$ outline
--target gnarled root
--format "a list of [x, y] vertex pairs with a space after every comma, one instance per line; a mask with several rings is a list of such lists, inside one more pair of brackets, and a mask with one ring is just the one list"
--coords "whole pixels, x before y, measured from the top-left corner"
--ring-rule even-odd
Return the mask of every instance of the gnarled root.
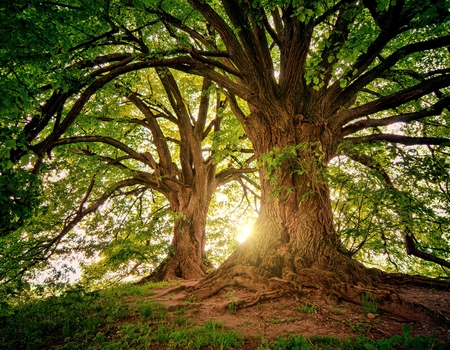
[[158, 266], [152, 274], [141, 279], [137, 284], [141, 285], [151, 281], [175, 280], [179, 279], [192, 280], [199, 280], [204, 278], [211, 267], [203, 262], [199, 264], [188, 257], [175, 254], [167, 259]]

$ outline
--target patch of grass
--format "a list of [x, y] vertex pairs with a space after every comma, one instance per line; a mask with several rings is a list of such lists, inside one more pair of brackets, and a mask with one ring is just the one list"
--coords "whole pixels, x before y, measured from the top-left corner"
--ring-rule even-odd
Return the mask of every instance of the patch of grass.
[[193, 304], [198, 302], [197, 298], [193, 295], [190, 296], [183, 302], [188, 305], [190, 304]]
[[18, 300], [14, 308], [14, 312], [9, 315], [0, 318], [0, 349], [35, 349], [46, 348], [47, 342], [60, 343], [66, 339], [77, 338], [77, 342], [84, 345], [94, 338], [99, 328], [104, 326], [128, 315], [131, 311], [122, 300], [112, 293], [105, 296], [97, 292], [87, 292], [80, 288], [74, 288], [57, 297], [53, 296], [41, 299]]
[[292, 318], [288, 318], [287, 321], [288, 322], [302, 321], [301, 320], [303, 319], [300, 317], [290, 317]]
[[342, 308], [338, 306], [336, 306], [331, 309], [331, 310], [334, 314], [339, 315], [343, 315], [345, 314], [345, 310]]
[[222, 349], [235, 348], [241, 346], [243, 343], [243, 338], [234, 331], [225, 330], [223, 324], [210, 320], [205, 323], [204, 327], [195, 327], [184, 329], [174, 330], [169, 336], [169, 348], [174, 349], [178, 347], [185, 349], [199, 349], [202, 347], [210, 347], [214, 349]]
[[361, 299], [361, 303], [365, 314], [370, 313], [374, 314], [378, 314], [379, 308], [379, 304], [377, 299], [373, 294], [369, 292], [366, 292], [362, 294]]
[[298, 335], [296, 336], [292, 336], [288, 338], [284, 338], [280, 337], [277, 339], [273, 345], [273, 350], [297, 349], [305, 350], [312, 349], [312, 344], [302, 335]]
[[187, 327], [190, 325], [194, 325], [195, 321], [191, 319], [186, 316], [185, 317], [181, 317], [174, 319], [174, 322], [177, 326], [182, 327]]
[[272, 343], [262, 338], [261, 343], [257, 350], [285, 350], [289, 349], [308, 350], [364, 350], [368, 349], [379, 350], [397, 349], [426, 350], [442, 350], [450, 348], [450, 337], [444, 345], [438, 342], [435, 337], [427, 337], [423, 336], [415, 337], [410, 337], [410, 326], [408, 325], [402, 329], [402, 335], [398, 335], [391, 338], [375, 340], [359, 335], [355, 338], [348, 338], [345, 340], [340, 340], [339, 338], [326, 336], [325, 337], [315, 336], [307, 338], [302, 335], [292, 335], [286, 338], [280, 337]]
[[151, 289], [155, 288], [154, 283], [150, 283], [143, 285], [137, 285], [130, 283], [124, 283], [116, 286], [115, 287], [102, 290], [100, 293], [103, 297], [111, 297], [134, 296], [138, 295], [143, 296], [150, 296], [156, 293]]
[[186, 309], [183, 307], [182, 307], [175, 309], [174, 312], [175, 315], [184, 315], [186, 313]]
[[266, 322], [273, 324], [280, 324], [282, 322], [281, 319], [277, 318], [269, 318], [265, 320], [267, 321]]
[[313, 315], [312, 314], [317, 312], [318, 306], [313, 303], [311, 304], [305, 304], [301, 306], [295, 307], [293, 309], [300, 312], [305, 313], [309, 316]]
[[272, 350], [271, 341], [270, 343], [267, 339], [261, 338], [261, 342], [257, 349], [258, 350]]
[[168, 314], [165, 305], [158, 303], [155, 301], [145, 301], [138, 307], [138, 311], [140, 315], [146, 318], [148, 318], [152, 320], [160, 320], [166, 318]]
[[352, 322], [344, 320], [343, 319], [342, 323], [350, 328], [353, 332], [357, 332], [364, 333], [370, 330], [372, 328], [369, 326], [365, 326], [360, 323], [362, 322]]

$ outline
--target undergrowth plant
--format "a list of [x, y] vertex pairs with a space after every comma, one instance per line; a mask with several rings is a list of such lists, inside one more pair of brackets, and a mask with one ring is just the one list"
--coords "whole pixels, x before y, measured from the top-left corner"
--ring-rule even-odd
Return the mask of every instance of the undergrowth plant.
[[317, 312], [317, 305], [313, 303], [309, 304], [307, 303], [297, 307], [294, 307], [294, 310], [304, 313], [305, 313], [309, 316], [310, 316], [314, 313]]
[[232, 315], [235, 315], [238, 307], [239, 303], [236, 299], [236, 293], [235, 291], [231, 291], [227, 293], [226, 299], [229, 301], [228, 306], [229, 313]]
[[269, 342], [263, 339], [258, 350], [350, 350], [377, 350], [400, 349], [423, 350], [444, 350], [450, 348], [450, 338], [448, 338], [446, 343], [442, 344], [433, 336], [410, 337], [411, 326], [408, 325], [402, 328], [402, 335], [395, 336], [391, 338], [375, 340], [359, 335], [355, 338], [348, 338], [345, 340], [340, 340], [339, 338], [326, 336], [325, 337], [313, 336], [308, 338], [301, 335], [293, 335], [286, 338], [280, 336], [275, 342]]
[[374, 314], [378, 314], [379, 310], [379, 304], [377, 298], [370, 292], [366, 292], [362, 294], [361, 299], [361, 303], [365, 314], [370, 313]]

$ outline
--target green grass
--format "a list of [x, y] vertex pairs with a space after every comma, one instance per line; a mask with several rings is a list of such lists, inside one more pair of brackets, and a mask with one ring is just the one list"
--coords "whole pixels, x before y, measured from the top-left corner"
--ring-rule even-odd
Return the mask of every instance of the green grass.
[[[214, 349], [224, 349], [240, 346], [243, 338], [235, 332], [224, 328], [222, 324], [210, 320], [202, 327], [195, 325], [195, 321], [185, 316], [185, 308], [176, 309], [171, 316], [163, 304], [158, 303], [148, 298], [156, 293], [151, 289], [163, 286], [161, 283], [157, 284], [152, 283], [143, 286], [123, 285], [98, 292], [87, 292], [81, 289], [74, 289], [65, 293], [58, 297], [38, 298], [17, 301], [15, 305], [10, 307], [10, 312], [0, 315], [0, 349], [122, 349], [145, 349], [154, 344], [163, 344], [169, 348], [197, 349], [201, 347], [210, 347]], [[133, 323], [126, 323], [130, 318], [134, 319]], [[169, 324], [169, 315], [173, 319]]]
[[435, 337], [426, 337], [422, 336], [416, 337], [410, 337], [410, 326], [405, 326], [402, 331], [402, 335], [397, 336], [387, 339], [381, 339], [375, 340], [359, 335], [355, 338], [348, 338], [345, 340], [340, 340], [339, 338], [326, 336], [322, 337], [314, 336], [307, 338], [302, 335], [294, 335], [286, 338], [280, 337], [275, 342], [262, 341], [261, 346], [258, 350], [340, 350], [377, 350], [400, 349], [423, 350], [442, 350], [450, 348], [450, 337], [444, 345], [438, 342]]
[[361, 298], [362, 308], [363, 306], [363, 311], [365, 314], [370, 313], [374, 314], [378, 314], [379, 310], [379, 306], [377, 298], [371, 293], [369, 292], [365, 292], [367, 293], [362, 294]]
[[[14, 304], [9, 305], [7, 313], [0, 313], [0, 349], [10, 350], [15, 349], [71, 349], [75, 350], [118, 349], [147, 349], [151, 347], [165, 349], [222, 349], [241, 348], [243, 344], [243, 336], [234, 330], [226, 329], [223, 323], [210, 320], [202, 326], [197, 325], [194, 319], [187, 316], [185, 307], [180, 307], [172, 311], [152, 299], [154, 284], [142, 286], [124, 285], [98, 292], [87, 292], [79, 288], [68, 291], [57, 297], [17, 299]], [[262, 340], [258, 350], [299, 349], [303, 350], [354, 349], [432, 349], [436, 350], [450, 348], [450, 341], [444, 346], [438, 343], [434, 337], [410, 337], [410, 327], [404, 327], [402, 335], [388, 339], [372, 340], [359, 335], [354, 339], [341, 340], [330, 337], [313, 337], [307, 338], [301, 335], [295, 335], [285, 338], [280, 337], [275, 341]], [[297, 310], [310, 315], [317, 310], [315, 304], [299, 306]], [[293, 322], [302, 318], [295, 317], [283, 319], [269, 319], [269, 323]], [[366, 330], [359, 328], [367, 325], [356, 324], [346, 324], [360, 332]], [[234, 296], [230, 295], [229, 301], [235, 302]]]
[[304, 313], [305, 313], [309, 316], [310, 316], [314, 313], [316, 313], [318, 308], [316, 307], [318, 306], [313, 303], [311, 304], [306, 304], [296, 307], [294, 307], [294, 310]]

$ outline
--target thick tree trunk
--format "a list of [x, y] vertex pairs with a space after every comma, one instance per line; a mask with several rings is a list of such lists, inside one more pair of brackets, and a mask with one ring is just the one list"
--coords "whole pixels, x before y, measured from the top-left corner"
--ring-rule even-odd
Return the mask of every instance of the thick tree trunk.
[[362, 265], [349, 257], [341, 246], [333, 226], [333, 215], [328, 188], [325, 177], [326, 163], [334, 154], [335, 146], [327, 128], [309, 123], [296, 126], [294, 118], [286, 121], [284, 128], [264, 128], [262, 123], [251, 125], [246, 129], [263, 164], [260, 171], [262, 193], [261, 202], [261, 211], [251, 235], [227, 260], [220, 268], [197, 286], [196, 295], [201, 298], [211, 295], [228, 285], [241, 285], [257, 292], [272, 291], [309, 284], [331, 289], [333, 285], [344, 283], [370, 283], [370, 277]]
[[182, 191], [176, 193], [169, 199], [170, 203], [170, 208], [176, 218], [174, 226], [174, 233], [171, 245], [171, 249], [166, 260], [148, 277], [144, 278], [141, 282], [151, 280], [155, 281], [166, 280], [171, 280], [180, 278], [188, 280], [198, 280], [204, 277], [213, 266], [208, 264], [205, 260], [205, 246], [206, 238], [205, 231], [207, 214], [208, 210], [215, 186], [215, 182], [205, 180], [194, 188], [187, 187]]

